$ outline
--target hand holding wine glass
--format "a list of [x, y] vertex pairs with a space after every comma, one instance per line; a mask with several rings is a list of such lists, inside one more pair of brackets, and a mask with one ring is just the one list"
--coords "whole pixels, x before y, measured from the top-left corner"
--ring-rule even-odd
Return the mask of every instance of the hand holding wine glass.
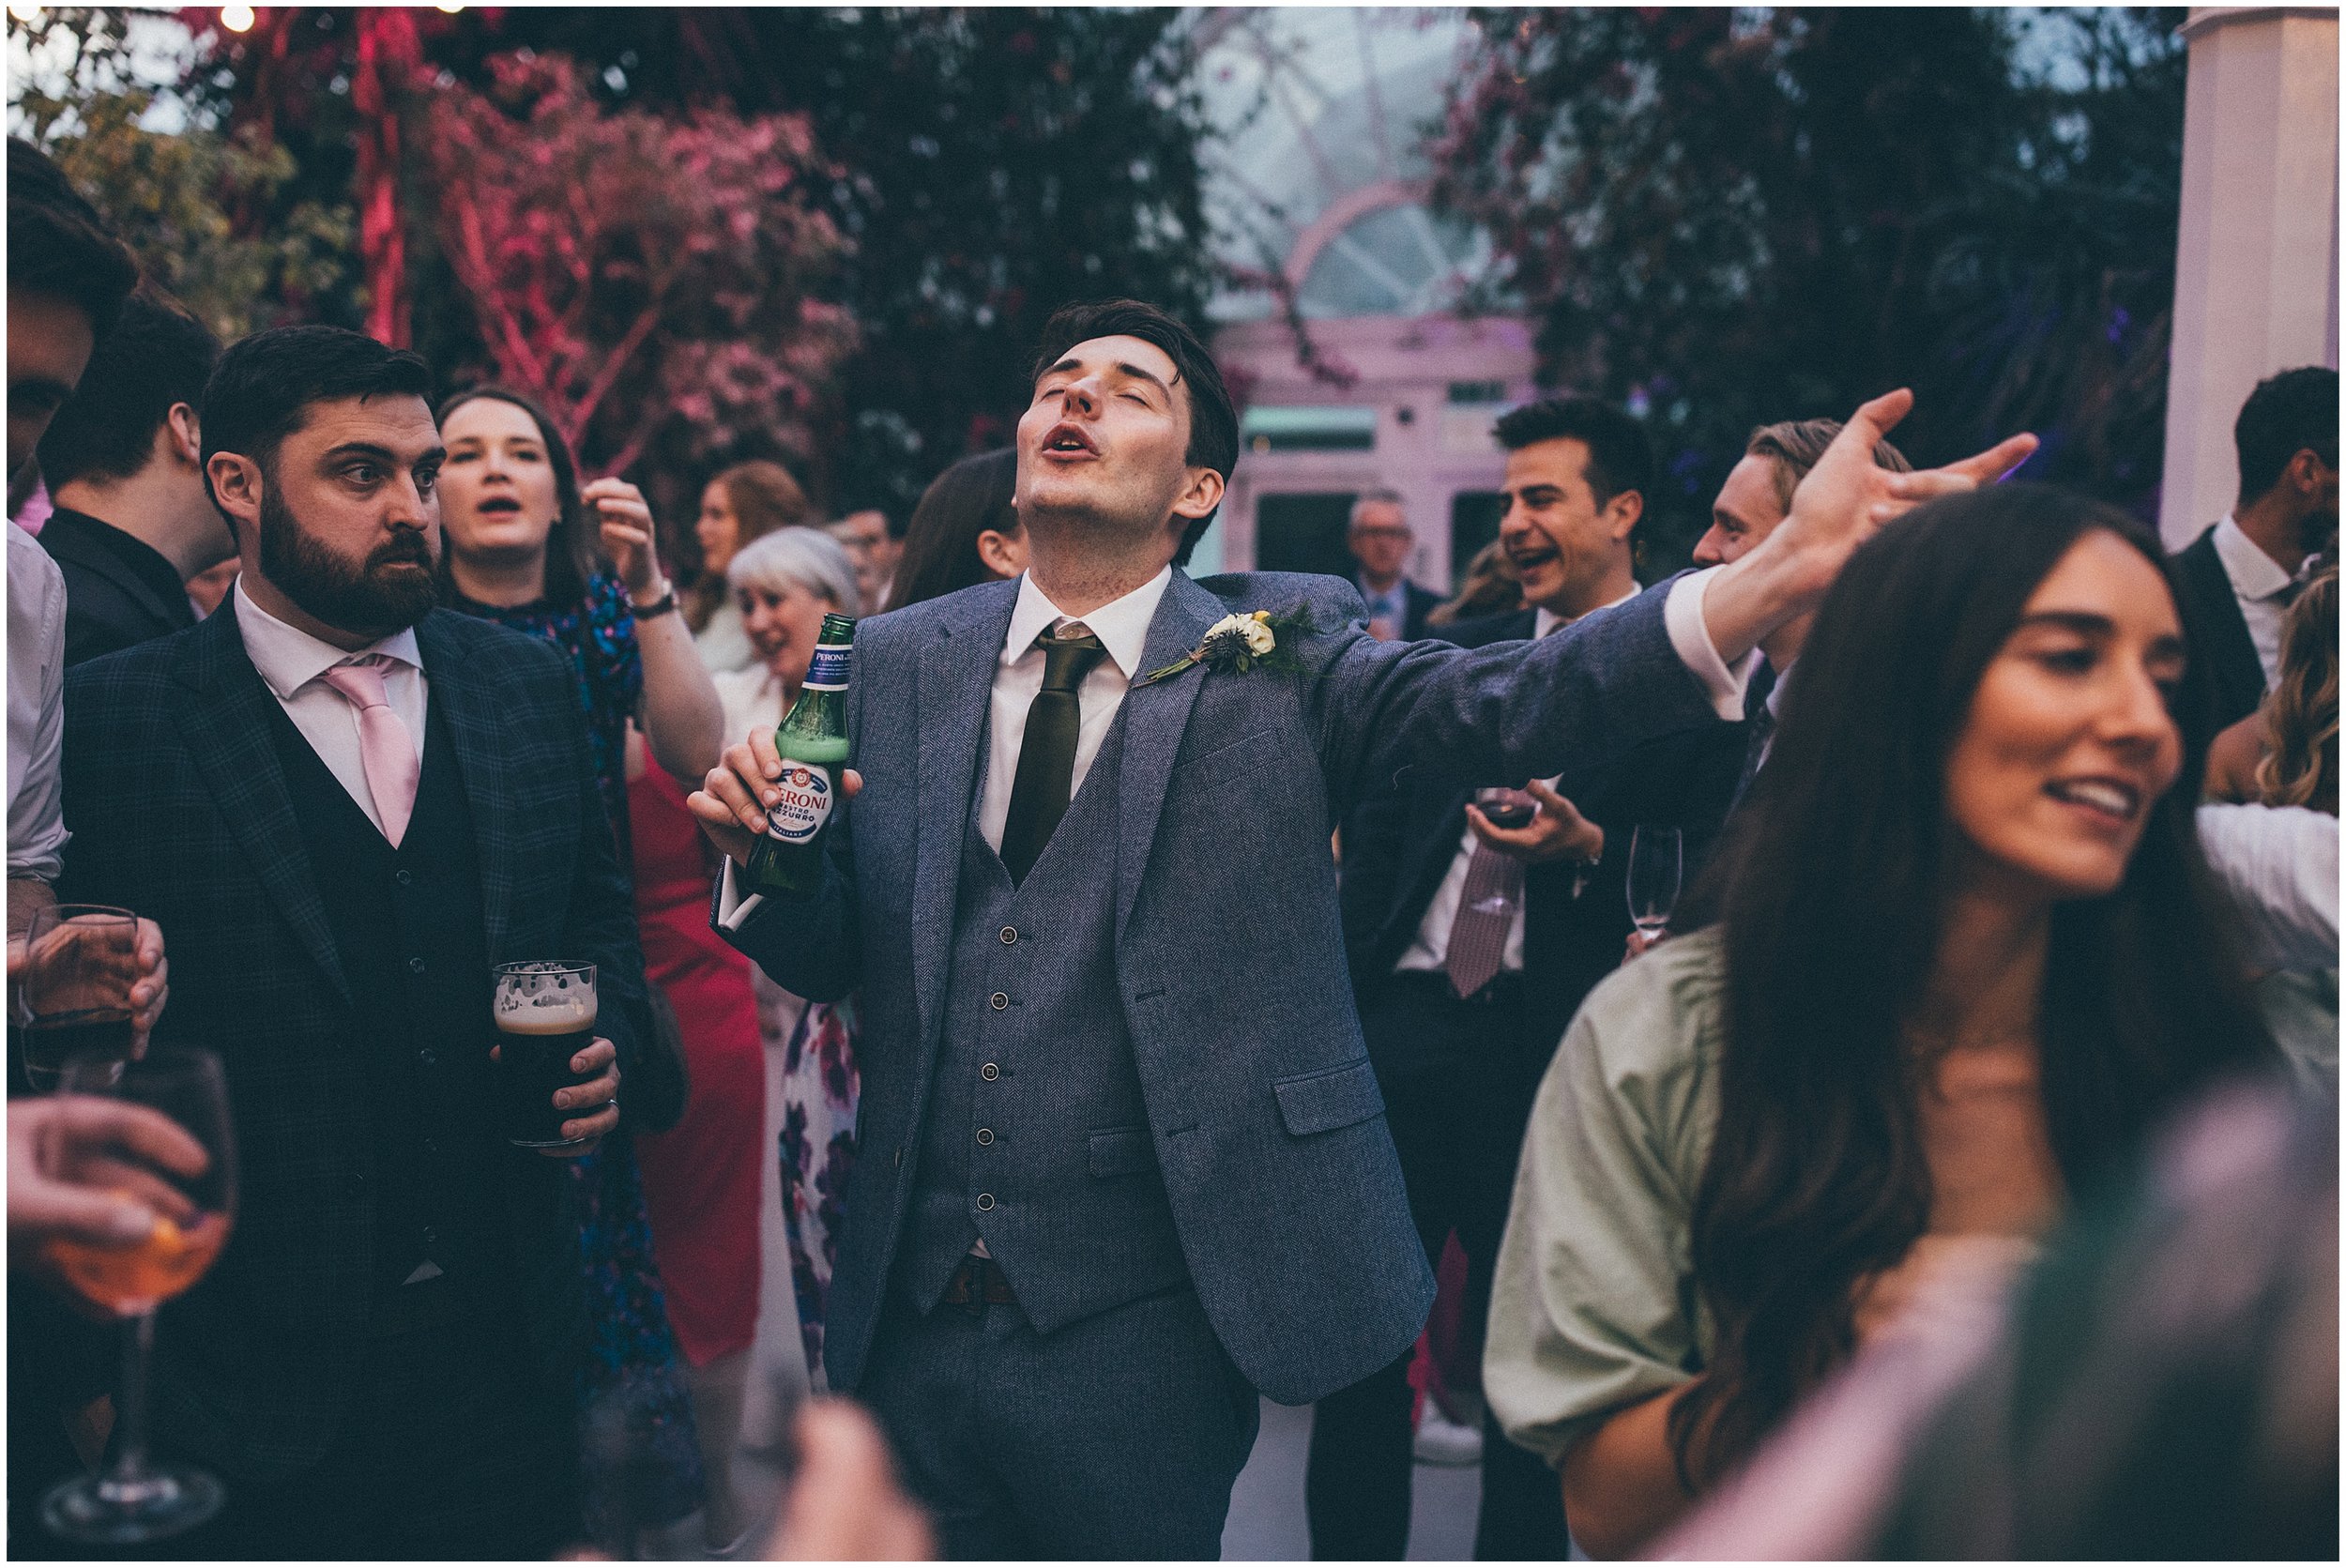
[[235, 1210], [235, 1164], [222, 1069], [210, 1052], [166, 1046], [131, 1060], [100, 1055], [75, 1057], [63, 1067], [63, 1093], [114, 1102], [115, 1118], [92, 1117], [82, 1123], [84, 1136], [58, 1144], [51, 1177], [64, 1184], [106, 1192], [152, 1214], [144, 1235], [127, 1242], [60, 1231], [41, 1241], [42, 1259], [68, 1286], [94, 1306], [126, 1321], [126, 1354], [115, 1458], [101, 1474], [75, 1479], [53, 1490], [43, 1501], [43, 1520], [59, 1535], [75, 1541], [128, 1545], [156, 1540], [192, 1527], [217, 1513], [223, 1493], [216, 1479], [192, 1468], [151, 1466], [146, 1457], [145, 1407], [155, 1314], [163, 1302], [187, 1290], [209, 1269], [227, 1241]]

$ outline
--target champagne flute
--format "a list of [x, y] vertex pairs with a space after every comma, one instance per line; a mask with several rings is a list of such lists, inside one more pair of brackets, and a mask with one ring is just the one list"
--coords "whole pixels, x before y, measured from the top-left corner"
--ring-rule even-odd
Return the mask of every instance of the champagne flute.
[[1634, 829], [1626, 877], [1627, 898], [1633, 923], [1648, 944], [1658, 939], [1670, 919], [1680, 891], [1683, 869], [1683, 836], [1680, 828], [1639, 825]]
[[126, 1059], [134, 1048], [134, 1010], [129, 997], [139, 977], [137, 918], [128, 909], [75, 904], [46, 906], [35, 911], [28, 929], [23, 998], [27, 1017], [21, 1038], [25, 1077], [33, 1090], [44, 1092], [56, 1088], [68, 1059], [84, 1054]]
[[76, 1293], [126, 1324], [124, 1370], [114, 1458], [100, 1473], [66, 1482], [47, 1494], [41, 1515], [53, 1532], [77, 1542], [124, 1545], [158, 1540], [201, 1524], [218, 1511], [224, 1496], [218, 1479], [191, 1467], [153, 1465], [147, 1458], [147, 1393], [156, 1313], [162, 1302], [188, 1289], [208, 1270], [227, 1240], [236, 1207], [235, 1160], [222, 1068], [216, 1055], [192, 1048], [159, 1047], [139, 1059], [81, 1055], [64, 1065], [62, 1091], [109, 1097], [160, 1112], [186, 1138], [134, 1128], [55, 1151], [60, 1178], [125, 1194], [149, 1206], [158, 1215], [147, 1239], [126, 1247], [53, 1236], [43, 1246], [45, 1259]]

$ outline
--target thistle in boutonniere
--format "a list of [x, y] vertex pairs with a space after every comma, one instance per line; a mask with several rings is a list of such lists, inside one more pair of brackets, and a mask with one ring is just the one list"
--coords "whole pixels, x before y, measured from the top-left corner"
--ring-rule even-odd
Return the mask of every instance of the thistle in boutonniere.
[[1146, 686], [1200, 665], [1219, 674], [1244, 674], [1258, 666], [1275, 671], [1290, 671], [1301, 667], [1291, 643], [1309, 631], [1308, 619], [1299, 612], [1275, 617], [1269, 610], [1228, 616], [1209, 627], [1197, 647], [1179, 661], [1144, 676], [1135, 686]]

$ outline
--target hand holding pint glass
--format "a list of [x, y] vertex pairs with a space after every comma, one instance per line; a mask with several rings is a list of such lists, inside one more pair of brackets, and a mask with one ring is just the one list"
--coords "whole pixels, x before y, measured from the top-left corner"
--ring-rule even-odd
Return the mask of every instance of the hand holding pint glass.
[[614, 1044], [595, 1033], [598, 1012], [595, 966], [563, 961], [535, 961], [498, 965], [492, 1011], [497, 1033], [499, 1122], [510, 1144], [560, 1157], [584, 1152], [617, 1125], [619, 1075]]

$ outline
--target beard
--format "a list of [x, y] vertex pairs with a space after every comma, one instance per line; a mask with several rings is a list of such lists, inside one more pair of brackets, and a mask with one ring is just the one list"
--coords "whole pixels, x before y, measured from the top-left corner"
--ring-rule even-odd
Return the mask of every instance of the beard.
[[399, 530], [355, 565], [303, 530], [274, 485], [267, 485], [261, 500], [258, 564], [262, 574], [301, 610], [322, 623], [355, 635], [380, 638], [412, 627], [437, 605], [436, 560], [429, 536], [419, 530]]

